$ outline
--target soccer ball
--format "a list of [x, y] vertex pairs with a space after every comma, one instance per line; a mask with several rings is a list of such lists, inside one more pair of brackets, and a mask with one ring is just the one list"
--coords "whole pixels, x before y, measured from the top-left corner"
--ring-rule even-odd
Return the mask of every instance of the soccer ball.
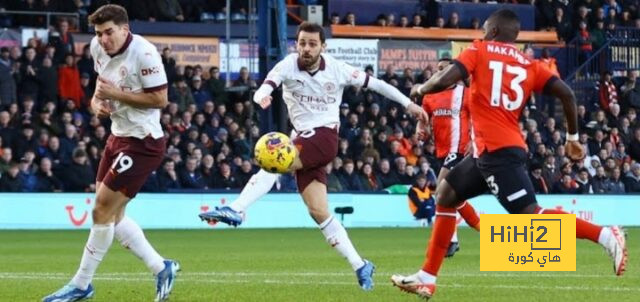
[[289, 168], [292, 164], [297, 154], [297, 150], [287, 135], [279, 132], [271, 132], [262, 136], [255, 145], [254, 150], [255, 158], [261, 168], [269, 172], [276, 173], [287, 173]]

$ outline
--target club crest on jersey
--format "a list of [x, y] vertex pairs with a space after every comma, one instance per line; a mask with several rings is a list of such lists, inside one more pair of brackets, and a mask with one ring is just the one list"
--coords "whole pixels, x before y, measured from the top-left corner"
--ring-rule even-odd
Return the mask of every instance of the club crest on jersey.
[[335, 85], [332, 83], [330, 82], [328, 82], [324, 84], [324, 87], [325, 91], [329, 93], [334, 92], [335, 88]]
[[121, 78], [123, 78], [127, 77], [128, 73], [128, 71], [126, 67], [127, 66], [121, 66], [119, 70], [119, 74]]

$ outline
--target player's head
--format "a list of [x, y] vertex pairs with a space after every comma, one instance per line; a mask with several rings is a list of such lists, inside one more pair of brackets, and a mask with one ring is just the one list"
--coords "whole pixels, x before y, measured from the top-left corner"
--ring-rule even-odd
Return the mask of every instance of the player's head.
[[128, 16], [126, 10], [121, 6], [113, 4], [108, 4], [100, 7], [92, 14], [88, 18], [89, 21], [94, 27], [100, 46], [110, 55], [115, 54], [120, 50], [125, 43], [129, 34]]
[[491, 14], [484, 24], [483, 29], [485, 35], [483, 39], [489, 41], [493, 40], [501, 42], [506, 42], [510, 43], [515, 41], [518, 35], [520, 28], [520, 22], [518, 16], [513, 11], [506, 9], [501, 9]]
[[440, 58], [437, 64], [437, 70], [440, 71], [444, 70], [445, 67], [451, 64], [451, 59], [447, 57], [442, 57], [444, 58]]
[[309, 68], [316, 65], [320, 59], [320, 54], [326, 46], [324, 29], [316, 23], [304, 22], [298, 27], [296, 38], [296, 49], [299, 55], [299, 64], [307, 68]]

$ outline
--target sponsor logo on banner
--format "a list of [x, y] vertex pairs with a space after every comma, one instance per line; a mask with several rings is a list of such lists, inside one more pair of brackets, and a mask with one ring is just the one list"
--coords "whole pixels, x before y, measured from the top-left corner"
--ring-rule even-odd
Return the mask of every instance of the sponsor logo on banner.
[[374, 76], [378, 71], [378, 40], [374, 39], [327, 39], [325, 53], [329, 54], [338, 60], [342, 61], [360, 70], [364, 70], [366, 66], [371, 65], [374, 71]]
[[[76, 214], [75, 210], [75, 206], [73, 204], [69, 204], [65, 206], [65, 207], [68, 217], [69, 220], [73, 226], [78, 227], [82, 226], [87, 220], [88, 216], [90, 212], [90, 208], [84, 207], [85, 208], [82, 212], [82, 214]], [[90, 205], [92, 201], [91, 202], [91, 198], [87, 198], [86, 197], [85, 202], [86, 205]]]
[[143, 36], [148, 40], [155, 45], [160, 54], [165, 47], [170, 48], [177, 65], [201, 65], [205, 67], [218, 66], [220, 62], [220, 55], [219, 46], [220, 42], [218, 38], [209, 37], [205, 38], [201, 37], [189, 37], [167, 36]]
[[378, 69], [385, 70], [388, 66], [392, 65], [397, 73], [406, 68], [410, 68], [414, 70], [421, 70], [430, 66], [435, 67], [438, 60], [443, 57], [451, 57], [451, 42], [420, 41], [381, 40], [378, 45], [379, 51]]
[[481, 214], [482, 226], [480, 234], [480, 271], [576, 271], [576, 216], [572, 214], [531, 214], [527, 215], [521, 214], [517, 215], [507, 214]]

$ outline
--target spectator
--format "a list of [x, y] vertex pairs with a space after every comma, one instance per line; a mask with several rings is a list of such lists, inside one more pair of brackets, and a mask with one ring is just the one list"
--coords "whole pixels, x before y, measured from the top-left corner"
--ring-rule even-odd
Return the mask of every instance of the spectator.
[[374, 21], [374, 25], [380, 26], [382, 27], [386, 27], [387, 25], [387, 20], [385, 15], [383, 14], [379, 14], [375, 22]]
[[571, 34], [571, 22], [569, 22], [568, 18], [564, 16], [564, 10], [560, 7], [555, 8], [555, 14], [550, 25], [557, 32], [558, 40], [563, 41], [569, 41]]
[[57, 102], [59, 94], [58, 89], [58, 68], [53, 67], [51, 58], [45, 57], [42, 61], [42, 65], [39, 72], [37, 76], [39, 80], [40, 84], [39, 89], [40, 103], [52, 102]]
[[186, 161], [183, 169], [180, 175], [180, 184], [182, 188], [189, 189], [204, 189], [208, 186], [202, 176], [201, 172], [197, 170], [197, 159], [193, 157], [189, 157]]
[[90, 192], [95, 191], [95, 175], [94, 170], [88, 163], [87, 153], [83, 149], [77, 148], [73, 150], [72, 162], [62, 167], [58, 176], [62, 181], [66, 192]]
[[612, 81], [612, 75], [609, 71], [605, 71], [603, 74], [599, 89], [600, 93], [599, 98], [600, 108], [608, 113], [610, 110], [609, 108], [611, 104], [617, 104], [618, 102], [617, 90], [615, 85]]
[[638, 128], [634, 130], [634, 136], [629, 144], [629, 156], [634, 160], [637, 162], [640, 162], [640, 128]]
[[381, 183], [381, 189], [384, 189], [400, 182], [399, 181], [397, 174], [393, 171], [392, 172], [391, 167], [388, 159], [384, 158], [380, 160], [379, 167], [379, 171], [378, 175], [380, 179]]
[[587, 28], [587, 23], [581, 21], [579, 24], [577, 36], [580, 49], [579, 58], [579, 63], [580, 65], [587, 61], [591, 56], [592, 50], [593, 52], [592, 42], [591, 38], [590, 33]]
[[83, 48], [83, 50], [79, 60], [77, 61], [76, 65], [80, 74], [85, 74], [85, 73], [90, 76], [90, 79], [95, 80], [92, 75], [95, 73], [94, 68], [94, 64], [90, 51], [90, 45], [88, 42]]
[[255, 172], [256, 172], [253, 166], [249, 160], [243, 160], [239, 171], [235, 174], [237, 174], [237, 180], [239, 184], [244, 184], [248, 183]]
[[452, 12], [450, 17], [445, 27], [447, 28], [454, 29], [459, 29], [460, 27], [459, 20], [459, 16], [457, 12]]
[[406, 28], [410, 27], [408, 17], [404, 15], [401, 15], [400, 20], [399, 27]]
[[207, 89], [203, 86], [202, 80], [200, 76], [194, 76], [192, 79], [192, 85], [193, 91], [192, 89], [193, 100], [199, 111], [203, 109], [204, 105], [207, 101], [212, 101], [211, 95]]
[[573, 180], [570, 174], [563, 174], [561, 178], [557, 181], [554, 184], [552, 193], [557, 194], [577, 194], [578, 192], [578, 186]]
[[2, 58], [0, 64], [0, 110], [4, 108], [10, 104], [15, 103], [17, 99], [16, 83], [14, 79], [12, 67], [8, 55], [9, 53], [7, 48], [3, 47], [1, 52], [2, 54]]
[[212, 96], [216, 106], [221, 105], [226, 105], [228, 102], [228, 98], [226, 90], [225, 91], [226, 85], [225, 80], [220, 78], [220, 69], [216, 66], [214, 66], [209, 69], [210, 78], [207, 81], [207, 86]]
[[325, 170], [327, 174], [327, 191], [330, 192], [342, 192], [343, 190], [343, 186], [339, 176], [338, 175], [335, 170], [334, 167], [335, 159], [334, 162], [330, 163], [326, 165]]
[[430, 226], [435, 212], [435, 202], [430, 190], [427, 185], [427, 181], [425, 175], [419, 174], [416, 181], [412, 186], [408, 193], [409, 205], [410, 210], [416, 220], [421, 220], [425, 219]]
[[7, 172], [2, 174], [0, 178], [0, 192], [22, 192], [22, 180], [19, 176], [19, 169], [17, 164], [11, 164]]
[[178, 0], [156, 0], [154, 5], [156, 13], [155, 15], [158, 21], [163, 21], [184, 22], [184, 17], [183, 12]]
[[241, 67], [239, 73], [239, 77], [234, 81], [233, 86], [236, 87], [246, 87], [247, 89], [246, 91], [238, 93], [236, 95], [235, 101], [240, 102], [248, 102], [250, 99], [250, 90], [257, 88], [257, 83], [250, 77], [249, 70], [245, 67]]
[[362, 191], [362, 187], [359, 176], [354, 172], [355, 165], [352, 159], [348, 159], [344, 160], [342, 170], [340, 174], [340, 178], [343, 185], [343, 189], [349, 191]]
[[12, 161], [13, 157], [13, 153], [11, 148], [7, 147], [3, 147], [1, 151], [0, 162], [0, 177], [9, 170], [13, 163]]
[[471, 21], [471, 25], [470, 29], [479, 30], [483, 29], [480, 21], [477, 17], [473, 17]]
[[549, 191], [546, 180], [542, 177], [542, 165], [540, 164], [532, 164], [530, 168], [530, 175], [529, 175], [533, 184], [534, 192], [537, 194], [547, 194], [550, 192]]
[[61, 98], [65, 100], [71, 100], [75, 103], [75, 108], [83, 108], [82, 99], [83, 101], [84, 93], [80, 83], [80, 75], [75, 63], [73, 54], [67, 54], [64, 58], [64, 64], [59, 67], [58, 72], [58, 90]]
[[624, 179], [624, 183], [626, 191], [626, 192], [631, 193], [640, 193], [640, 163], [634, 163], [631, 167], [631, 169], [626, 175]]
[[176, 62], [172, 55], [171, 54], [171, 48], [167, 47], [163, 48], [161, 56], [164, 69], [166, 73], [168, 85], [171, 85], [175, 80], [177, 76]]
[[52, 58], [53, 62], [62, 62], [64, 58], [68, 55], [75, 56], [75, 45], [74, 41], [73, 36], [69, 31], [69, 21], [66, 19], [62, 19], [58, 22], [57, 31], [52, 31], [49, 37], [49, 43], [55, 47], [55, 56], [56, 57]]
[[605, 173], [604, 167], [600, 166], [596, 168], [596, 175], [593, 177], [592, 182], [592, 186], [594, 194], [606, 194], [607, 192], [607, 184], [608, 180]]
[[177, 189], [182, 188], [177, 174], [175, 170], [175, 162], [171, 159], [165, 159], [163, 163], [161, 171], [159, 172], [158, 179], [161, 191], [166, 192], [172, 189]]
[[591, 29], [590, 33], [593, 49], [597, 50], [601, 48], [604, 44], [606, 40], [605, 29], [603, 20], [597, 20], [599, 21], [595, 22], [595, 27]]
[[33, 47], [28, 47], [25, 51], [25, 56], [23, 60], [20, 65], [20, 70], [19, 74], [20, 82], [19, 86], [20, 96], [21, 99], [25, 97], [25, 96], [29, 96], [36, 100], [38, 99], [39, 84], [38, 75], [39, 69], [39, 65], [36, 60], [36, 51]]
[[240, 186], [235, 176], [232, 172], [229, 162], [225, 161], [219, 162], [219, 173], [214, 179], [214, 188], [226, 189], [230, 189], [239, 188]]
[[386, 26], [390, 27], [394, 27], [398, 25], [395, 22], [395, 15], [391, 13], [386, 16]]
[[340, 23], [340, 18], [339, 14], [338, 14], [334, 12], [334, 13], [331, 14], [330, 20], [330, 24], [333, 25], [339, 25]]
[[578, 186], [577, 191], [577, 193], [582, 194], [593, 194], [594, 192], [589, 177], [589, 173], [587, 169], [586, 168], [582, 168], [579, 172], [577, 177], [576, 177], [575, 181]]
[[22, 127], [22, 135], [15, 140], [12, 148], [15, 153], [15, 157], [18, 158], [23, 157], [26, 152], [32, 150], [30, 151], [37, 149], [38, 145], [37, 140], [34, 135], [34, 128], [29, 124], [27, 124]]
[[364, 163], [361, 170], [360, 177], [360, 182], [362, 186], [362, 191], [369, 192], [379, 191], [381, 189], [381, 181], [374, 171], [370, 163]]
[[39, 168], [35, 175], [36, 181], [35, 192], [62, 192], [63, 187], [61, 180], [57, 176], [53, 174], [52, 169], [52, 163], [50, 159], [46, 157], [42, 157]]
[[613, 170], [610, 177], [609, 177], [608, 181], [605, 182], [605, 192], [608, 194], [624, 194], [625, 192], [625, 186], [621, 178], [621, 173], [620, 169], [617, 167], [613, 169]]
[[620, 87], [621, 93], [621, 106], [622, 111], [627, 111], [629, 107], [631, 107], [640, 109], [640, 85], [637, 85], [639, 70], [628, 70], [627, 73], [627, 78], [624, 84]]
[[415, 15], [414, 13], [412, 20], [411, 27], [418, 28], [422, 28], [424, 24], [423, 23], [422, 17], [421, 15], [416, 13]]
[[356, 24], [356, 17], [354, 13], [352, 12], [348, 12], [345, 17], [344, 23], [342, 23], [346, 25], [355, 26]]
[[437, 17], [435, 25], [436, 29], [437, 28], [443, 29], [445, 26], [445, 21], [443, 17]]

